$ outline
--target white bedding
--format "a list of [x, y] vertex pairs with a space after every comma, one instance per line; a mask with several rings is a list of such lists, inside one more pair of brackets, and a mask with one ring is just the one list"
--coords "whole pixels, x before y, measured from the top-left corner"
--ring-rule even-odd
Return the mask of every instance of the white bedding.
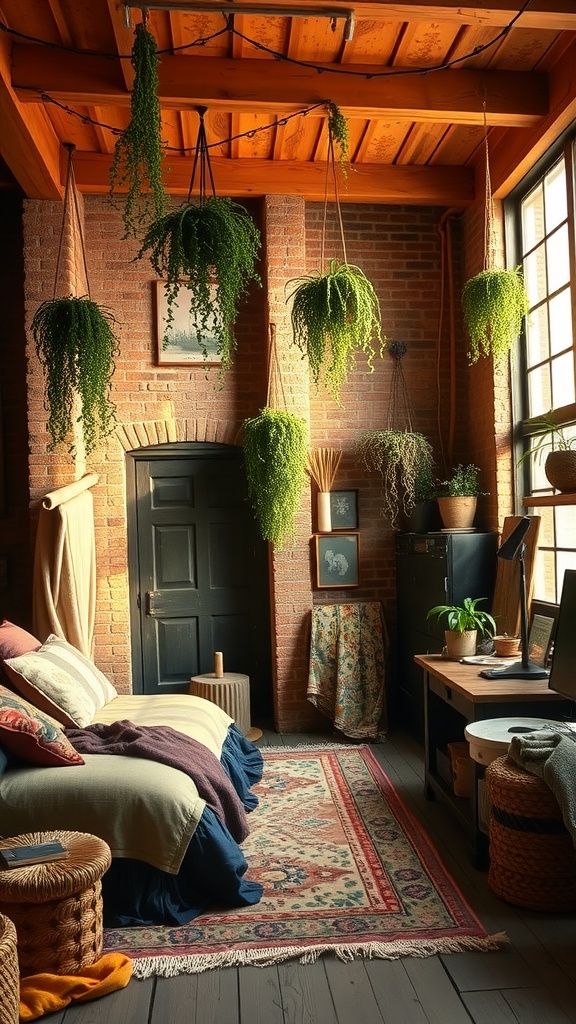
[[[0, 780], [0, 832], [6, 836], [49, 829], [61, 829], [95, 833], [109, 843], [113, 857], [128, 857], [143, 860], [168, 873], [177, 874], [188, 843], [206, 806], [192, 780], [183, 772], [158, 762], [130, 757], [101, 754], [84, 755], [86, 765], [62, 767], [20, 767], [7, 770]], [[143, 725], [168, 725], [202, 742], [219, 758], [232, 719], [218, 707], [202, 698], [183, 694], [168, 694], [159, 696], [120, 695], [95, 714], [94, 721], [109, 723], [124, 719]]]

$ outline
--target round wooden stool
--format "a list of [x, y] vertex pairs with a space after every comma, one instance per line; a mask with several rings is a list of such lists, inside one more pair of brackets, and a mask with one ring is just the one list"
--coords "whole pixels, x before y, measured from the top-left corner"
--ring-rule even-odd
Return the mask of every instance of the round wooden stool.
[[218, 677], [212, 672], [191, 677], [190, 684], [190, 693], [208, 700], [217, 705], [229, 715], [248, 739], [254, 740], [262, 737], [262, 730], [251, 727], [250, 710], [250, 687], [249, 676], [239, 673], [225, 672], [222, 677]]
[[0, 872], [0, 910], [12, 920], [16, 928], [18, 959], [22, 976], [45, 972], [56, 974], [75, 974], [101, 957], [103, 942], [101, 878], [112, 862], [109, 845], [96, 836], [78, 832], [56, 831], [26, 834], [0, 841], [0, 848], [33, 844], [59, 839], [69, 851], [67, 859], [6, 869]]
[[0, 1024], [19, 1024], [19, 976], [16, 928], [11, 920], [0, 914]]
[[491, 806], [489, 829], [489, 843], [490, 863], [488, 875], [488, 886], [502, 899], [512, 904], [535, 910], [572, 912], [576, 909], [576, 852], [570, 835], [564, 825], [560, 808], [550, 788], [537, 777], [519, 767], [506, 756], [498, 758], [486, 767], [485, 778]]

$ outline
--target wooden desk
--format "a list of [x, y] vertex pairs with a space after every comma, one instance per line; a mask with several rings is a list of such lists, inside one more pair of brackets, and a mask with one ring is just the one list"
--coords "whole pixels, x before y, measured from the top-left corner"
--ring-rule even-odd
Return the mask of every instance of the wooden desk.
[[415, 655], [414, 662], [423, 669], [425, 734], [425, 794], [428, 799], [441, 798], [447, 801], [464, 827], [469, 839], [474, 863], [478, 867], [486, 867], [488, 846], [487, 837], [479, 828], [478, 807], [479, 786], [483, 785], [483, 766], [472, 761], [472, 783], [470, 798], [456, 797], [442, 769], [447, 743], [464, 739], [464, 728], [469, 723], [486, 719], [524, 717], [546, 718], [558, 722], [571, 713], [571, 703], [549, 689], [547, 680], [489, 680], [479, 676], [480, 668], [444, 659], [439, 655]]

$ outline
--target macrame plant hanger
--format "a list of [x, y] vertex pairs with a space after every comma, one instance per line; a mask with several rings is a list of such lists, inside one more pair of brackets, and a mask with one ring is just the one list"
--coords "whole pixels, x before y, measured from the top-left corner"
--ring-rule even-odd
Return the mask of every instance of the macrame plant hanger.
[[333, 133], [328, 122], [328, 159], [326, 165], [323, 217], [322, 223], [321, 238], [320, 272], [324, 273], [325, 261], [325, 247], [328, 205], [329, 178], [331, 173], [333, 182], [334, 200], [337, 216], [343, 255], [342, 262], [347, 265], [347, 253], [338, 187], [338, 179], [335, 154]]
[[[65, 147], [68, 152], [68, 161], [63, 204], [63, 210], [58, 249], [53, 292], [53, 299], [57, 299], [58, 291], [58, 284], [63, 261], [64, 250], [68, 247], [69, 255], [69, 263], [74, 269], [73, 275], [69, 275], [69, 279], [65, 290], [66, 294], [74, 293], [78, 298], [78, 292], [85, 294], [90, 298], [90, 292], [84, 235], [80, 213], [73, 164], [73, 153], [76, 147], [71, 143], [66, 143]], [[73, 277], [78, 280], [75, 238], [79, 240], [86, 289], [73, 288]]]
[[199, 125], [187, 202], [191, 200], [197, 173], [198, 175], [199, 201], [201, 205], [205, 201], [207, 194], [207, 184], [209, 180], [212, 196], [216, 195], [215, 185], [211, 166], [204, 120], [207, 109], [204, 105], [196, 108], [199, 118]]
[[407, 351], [407, 345], [399, 341], [391, 341], [386, 348], [393, 361], [393, 366], [387, 417], [386, 429], [391, 430], [413, 432], [412, 421], [412, 412], [402, 366], [402, 360]]
[[489, 154], [486, 97], [483, 99], [483, 116], [485, 163], [485, 200], [484, 223], [484, 251], [483, 270], [494, 270], [496, 250], [494, 231], [494, 211], [491, 181]]

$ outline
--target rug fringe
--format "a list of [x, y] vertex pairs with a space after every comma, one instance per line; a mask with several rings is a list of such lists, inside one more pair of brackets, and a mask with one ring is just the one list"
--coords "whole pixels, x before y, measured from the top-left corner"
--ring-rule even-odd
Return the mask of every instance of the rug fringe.
[[165, 956], [137, 958], [133, 960], [133, 977], [144, 979], [154, 976], [173, 977], [182, 974], [192, 974], [225, 967], [248, 965], [264, 967], [291, 959], [298, 959], [301, 964], [314, 964], [322, 954], [333, 953], [341, 960], [348, 962], [361, 957], [392, 960], [405, 956], [427, 957], [432, 955], [474, 951], [494, 951], [511, 942], [505, 932], [483, 937], [465, 936], [427, 940], [400, 940], [392, 942], [340, 945], [329, 944], [306, 947], [292, 947], [245, 950], [228, 950], [217, 953], [180, 956]]
[[358, 750], [364, 748], [370, 748], [371, 744], [366, 741], [352, 741], [351, 739], [350, 743], [336, 743], [328, 741], [325, 743], [313, 743], [301, 744], [293, 746], [260, 746], [260, 751], [264, 756], [268, 753], [297, 753], [316, 752], [319, 750]]

